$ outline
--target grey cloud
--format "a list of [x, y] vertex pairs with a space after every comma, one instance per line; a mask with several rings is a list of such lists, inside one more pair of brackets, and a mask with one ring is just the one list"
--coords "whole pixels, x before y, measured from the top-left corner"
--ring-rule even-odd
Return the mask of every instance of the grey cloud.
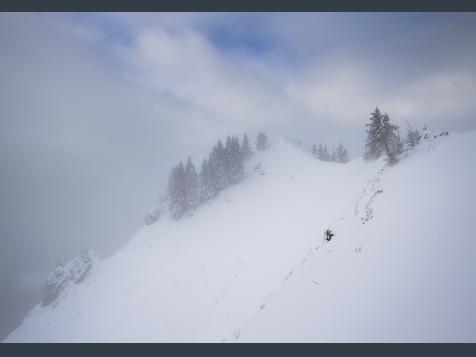
[[[76, 255], [82, 246], [88, 246], [104, 256], [111, 254], [141, 226], [144, 213], [154, 202], [165, 185], [170, 165], [190, 154], [198, 162], [218, 136], [246, 131], [252, 134], [263, 129], [273, 134], [297, 137], [309, 143], [321, 140], [330, 146], [344, 140], [354, 157], [358, 155], [364, 138], [364, 125], [372, 108], [378, 104], [402, 125], [405, 120], [451, 130], [476, 129], [475, 110], [476, 78], [474, 60], [476, 53], [476, 22], [473, 14], [166, 14], [0, 14], [0, 115], [2, 126], [0, 134], [1, 196], [0, 213], [0, 260], [5, 268], [0, 269], [2, 301], [7, 301], [0, 337], [19, 320], [24, 310], [35, 301], [38, 276], [51, 269], [58, 258], [66, 260]], [[262, 49], [247, 48], [250, 41], [266, 43]], [[226, 33], [231, 43], [225, 46], [218, 38]]]

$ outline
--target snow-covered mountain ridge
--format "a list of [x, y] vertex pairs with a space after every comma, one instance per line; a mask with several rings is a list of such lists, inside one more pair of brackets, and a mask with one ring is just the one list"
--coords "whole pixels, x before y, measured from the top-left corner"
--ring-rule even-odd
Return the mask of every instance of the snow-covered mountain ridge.
[[[320, 161], [283, 139], [272, 140], [272, 148], [257, 154], [246, 164], [244, 181], [226, 189], [214, 200], [200, 208], [195, 215], [176, 221], [164, 216], [152, 225], [144, 226], [131, 241], [113, 257], [96, 263], [95, 269], [79, 284], [69, 284], [51, 306], [35, 306], [21, 326], [7, 337], [6, 342], [26, 341], [51, 342], [59, 341], [144, 342], [377, 342], [476, 341], [476, 267], [475, 263], [476, 160], [467, 160], [476, 150], [476, 131], [426, 139], [396, 165], [389, 168], [382, 159], [368, 164], [359, 158], [345, 165]], [[331, 242], [323, 242], [324, 229], [337, 233]]]

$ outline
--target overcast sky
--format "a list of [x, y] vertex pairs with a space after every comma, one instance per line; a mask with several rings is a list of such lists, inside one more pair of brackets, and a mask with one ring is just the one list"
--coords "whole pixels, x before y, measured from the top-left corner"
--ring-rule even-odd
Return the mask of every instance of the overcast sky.
[[377, 105], [402, 127], [408, 119], [417, 129], [428, 123], [429, 128], [460, 131], [476, 129], [476, 15], [471, 13], [399, 14], [361, 13], [157, 14], [4, 14], [0, 15], [0, 194], [0, 339], [19, 323], [31, 304], [36, 303], [39, 286], [58, 260], [66, 261], [77, 255], [81, 247], [89, 247], [106, 258], [127, 241], [142, 224], [145, 211], [152, 206], [163, 190], [171, 164], [190, 155], [198, 163], [218, 137], [247, 132], [253, 136], [259, 131], [335, 146], [342, 140], [354, 158], [361, 154], [369, 114]]

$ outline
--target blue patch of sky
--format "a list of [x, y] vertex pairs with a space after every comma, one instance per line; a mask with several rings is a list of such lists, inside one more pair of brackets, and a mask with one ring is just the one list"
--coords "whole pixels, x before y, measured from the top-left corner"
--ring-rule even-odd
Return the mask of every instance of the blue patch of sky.
[[214, 22], [203, 27], [200, 30], [214, 46], [223, 51], [237, 52], [243, 52], [252, 56], [261, 56], [275, 49], [279, 45], [273, 36], [262, 28], [260, 18], [264, 15], [256, 14], [237, 14], [224, 16], [222, 21]]
[[285, 45], [276, 34], [272, 32], [264, 24], [263, 17], [270, 14], [236, 14], [224, 16], [222, 20], [201, 26], [198, 30], [215, 48], [224, 53], [238, 54], [253, 58], [274, 68], [278, 68], [283, 71], [290, 71], [298, 65], [302, 60], [300, 56]]
[[209, 28], [206, 34], [209, 41], [218, 48], [225, 51], [243, 51], [249, 54], [257, 56], [261, 55], [273, 49], [277, 45], [271, 38], [267, 38], [258, 34], [249, 34], [241, 31], [237, 31], [229, 26], [225, 25], [216, 25]]

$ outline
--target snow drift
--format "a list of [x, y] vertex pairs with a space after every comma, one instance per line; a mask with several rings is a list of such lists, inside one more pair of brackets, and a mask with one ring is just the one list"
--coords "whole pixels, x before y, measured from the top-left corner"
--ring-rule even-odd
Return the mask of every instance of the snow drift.
[[[95, 262], [95, 267], [81, 283], [67, 285], [52, 305], [34, 307], [20, 327], [7, 337], [6, 342], [314, 342], [417, 342], [476, 341], [476, 266], [474, 262], [476, 221], [476, 161], [471, 157], [476, 151], [476, 131], [425, 140], [396, 165], [389, 168], [382, 159], [368, 164], [360, 159], [344, 164], [322, 162], [284, 139], [275, 139], [267, 151], [257, 154], [247, 163], [243, 182], [224, 190], [216, 199], [198, 209], [195, 215], [175, 221], [163, 215], [154, 223], [143, 227], [131, 241], [112, 258]], [[330, 242], [323, 242], [323, 232], [329, 228], [336, 234]]]

